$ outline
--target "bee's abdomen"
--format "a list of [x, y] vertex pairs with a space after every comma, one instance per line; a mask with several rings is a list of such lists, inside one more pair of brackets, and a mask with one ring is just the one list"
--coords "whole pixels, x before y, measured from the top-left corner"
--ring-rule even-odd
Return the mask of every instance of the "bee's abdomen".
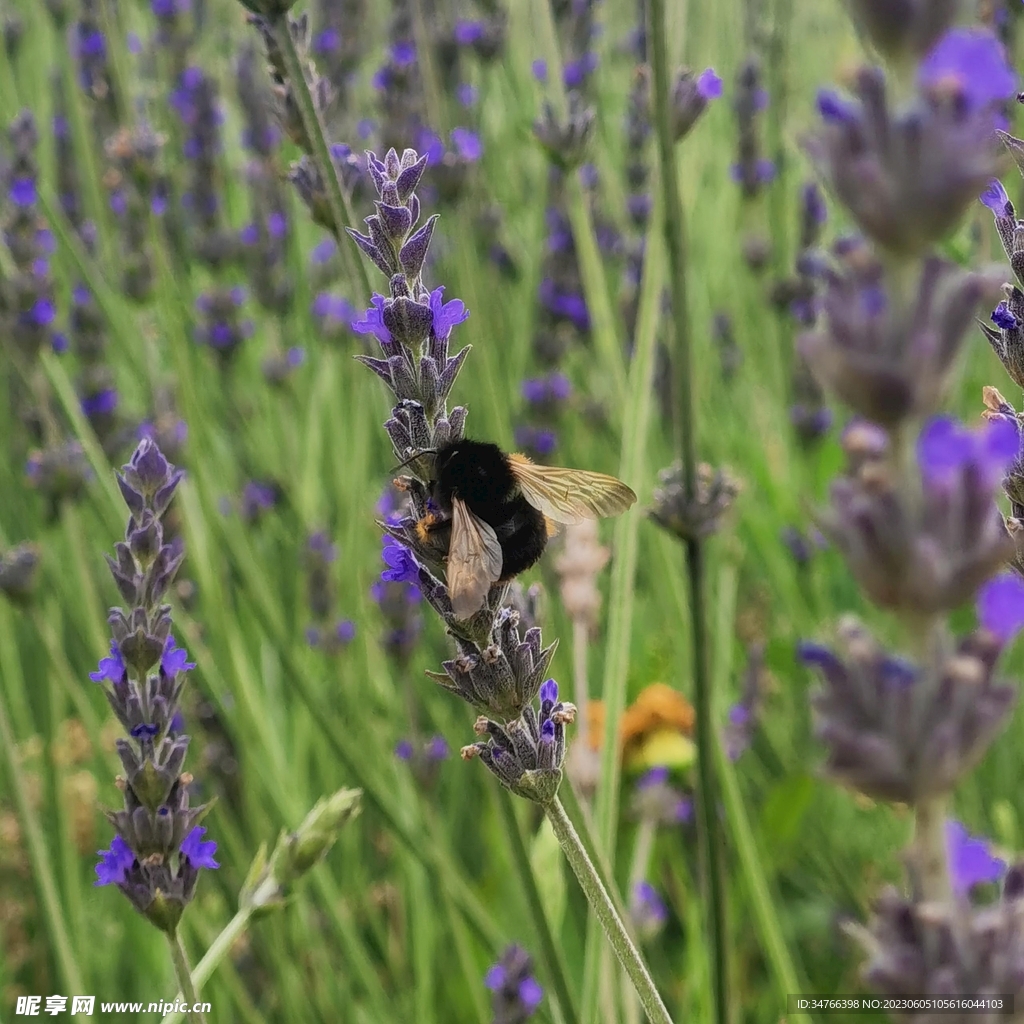
[[547, 544], [548, 534], [544, 515], [520, 497], [503, 506], [507, 514], [499, 524], [493, 524], [502, 550], [502, 581], [507, 581], [528, 569], [539, 560]]

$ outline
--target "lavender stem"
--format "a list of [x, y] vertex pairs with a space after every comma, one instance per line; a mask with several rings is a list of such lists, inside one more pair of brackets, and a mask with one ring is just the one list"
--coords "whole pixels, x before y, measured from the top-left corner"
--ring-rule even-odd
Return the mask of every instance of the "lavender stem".
[[643, 961], [581, 841], [557, 796], [545, 806], [545, 811], [561, 847], [577, 878], [592, 909], [595, 913], [620, 964], [627, 974], [638, 995], [651, 1024], [672, 1024], [672, 1020]]
[[342, 187], [329, 151], [325, 133], [312, 98], [292, 36], [287, 13], [273, 19], [270, 24], [275, 41], [281, 52], [294, 98], [299, 109], [305, 131], [313, 147], [312, 155], [323, 179], [339, 245], [349, 273], [359, 283], [363, 295], [369, 296], [372, 290], [365, 264], [344, 241], [344, 228], [356, 228], [356, 220], [350, 203]]
[[949, 903], [953, 897], [948, 867], [945, 828], [945, 811], [947, 798], [943, 795], [919, 801], [914, 810], [914, 825], [913, 854], [921, 898], [926, 901]]
[[[715, 1020], [720, 1024], [728, 1022], [727, 962], [725, 932], [725, 881], [714, 762], [714, 725], [712, 719], [712, 699], [708, 665], [707, 604], [703, 546], [700, 540], [692, 537], [685, 541], [693, 651], [693, 677], [698, 766], [699, 841], [706, 888], [707, 920]], [[696, 439], [686, 281], [686, 263], [683, 210], [678, 187], [678, 171], [671, 122], [664, 0], [649, 0], [649, 16], [655, 121], [664, 204], [664, 231], [670, 266], [673, 318], [676, 340], [673, 362], [674, 432], [682, 457], [684, 493], [689, 504], [696, 496]]]
[[[199, 1001], [196, 989], [193, 983], [186, 953], [177, 930], [167, 936], [176, 977], [183, 997], [190, 1007], [194, 1007]], [[187, 1014], [189, 1021], [193, 1024], [206, 1024], [206, 1017], [200, 1010], [190, 1009]]]

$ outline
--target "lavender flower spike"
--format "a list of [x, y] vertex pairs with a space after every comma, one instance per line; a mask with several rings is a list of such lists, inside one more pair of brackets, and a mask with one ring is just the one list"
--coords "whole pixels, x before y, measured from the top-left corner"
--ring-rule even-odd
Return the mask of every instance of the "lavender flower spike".
[[162, 520], [183, 474], [168, 463], [154, 442], [144, 437], [117, 480], [130, 513], [125, 541], [116, 545], [116, 559], [107, 558], [116, 584], [129, 609], [113, 608], [109, 617], [113, 635], [109, 652], [91, 678], [102, 686], [111, 708], [130, 738], [116, 741], [125, 776], [120, 781], [125, 808], [106, 813], [116, 832], [109, 850], [100, 851], [96, 885], [115, 884], [144, 915], [161, 930], [173, 935], [183, 910], [193, 897], [200, 869], [216, 868], [214, 841], [203, 839], [206, 829], [198, 825], [208, 807], [190, 807], [188, 789], [193, 777], [182, 770], [190, 739], [174, 726], [186, 673], [195, 667], [171, 635], [170, 606], [160, 603], [184, 556], [180, 543], [164, 543]]

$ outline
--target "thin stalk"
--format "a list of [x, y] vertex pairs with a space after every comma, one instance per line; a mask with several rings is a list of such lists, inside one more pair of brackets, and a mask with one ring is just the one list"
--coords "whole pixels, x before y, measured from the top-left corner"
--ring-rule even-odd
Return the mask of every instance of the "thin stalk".
[[[707, 601], [703, 547], [698, 539], [688, 539], [684, 545], [693, 649], [693, 676], [698, 759], [699, 837], [706, 889], [707, 925], [711, 963], [714, 1018], [719, 1024], [728, 1024], [728, 984], [725, 933], [725, 878], [714, 762], [714, 732], [708, 660]], [[676, 340], [673, 363], [674, 429], [677, 450], [681, 452], [686, 501], [693, 502], [696, 496], [696, 438], [688, 316], [684, 217], [678, 184], [678, 169], [669, 112], [669, 75], [666, 49], [665, 0], [649, 0], [649, 38], [651, 45], [655, 120], [664, 204], [664, 229], [670, 269], [672, 302]]]
[[176, 931], [167, 935], [172, 961], [182, 997], [189, 1007], [187, 1011], [188, 1019], [193, 1024], [206, 1024], [205, 1015], [196, 1007], [199, 1001], [197, 991], [192, 979], [187, 957], [180, 935]]
[[561, 847], [575, 874], [591, 907], [594, 911], [620, 964], [624, 969], [637, 993], [651, 1024], [672, 1024], [672, 1020], [641, 956], [629, 935], [580, 839], [557, 796], [544, 808]]
[[914, 809], [914, 825], [913, 856], [916, 873], [915, 881], [920, 888], [920, 895], [923, 900], [950, 903], [953, 899], [947, 860], [947, 851], [945, 831], [945, 817], [946, 797], [940, 796], [919, 801]]
[[505, 825], [505, 831], [510, 841], [512, 855], [523, 887], [528, 908], [541, 946], [542, 958], [547, 965], [553, 988], [566, 1024], [579, 1024], [580, 1018], [569, 986], [563, 957], [551, 931], [525, 843], [511, 793], [500, 786], [498, 799]]
[[[194, 992], [198, 993], [230, 951], [235, 942], [247, 929], [255, 911], [278, 893], [279, 883], [272, 877], [268, 877], [253, 894], [251, 900], [236, 913], [215, 939], [190, 975], [190, 979]], [[179, 1024], [184, 1017], [183, 1012], [177, 1011], [166, 1014], [162, 1019], [161, 1024]], [[177, 1002], [186, 1001], [187, 997], [180, 987], [176, 997]]]
[[[612, 548], [617, 553], [612, 563], [608, 602], [608, 618], [602, 691], [605, 716], [601, 769], [595, 809], [596, 838], [610, 875], [614, 862], [621, 784], [619, 730], [626, 699], [634, 608], [639, 526], [644, 514], [637, 506], [618, 518], [614, 530]], [[654, 394], [653, 380], [657, 334], [666, 266], [662, 234], [655, 232], [649, 237], [643, 267], [634, 356], [630, 368], [629, 399], [623, 415], [623, 432], [619, 476], [635, 486], [644, 481], [646, 469], [646, 446]], [[600, 929], [593, 915], [588, 922], [583, 988], [584, 1020], [592, 1021], [596, 1007], [602, 946]], [[654, 207], [651, 223], [658, 223], [662, 204], [655, 169], [651, 179]]]
[[356, 222], [350, 202], [342, 187], [334, 164], [330, 156], [326, 135], [309, 89], [291, 33], [288, 15], [284, 13], [271, 20], [271, 29], [284, 61], [293, 95], [296, 101], [306, 134], [313, 148], [312, 157], [315, 161], [326, 189], [328, 201], [338, 238], [338, 247], [351, 278], [359, 284], [367, 300], [372, 290], [365, 265], [344, 238], [344, 228], [355, 228]]

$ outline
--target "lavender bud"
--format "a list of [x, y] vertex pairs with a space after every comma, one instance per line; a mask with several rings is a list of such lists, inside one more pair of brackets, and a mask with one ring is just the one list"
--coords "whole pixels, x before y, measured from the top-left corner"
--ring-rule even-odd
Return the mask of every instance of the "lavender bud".
[[329, 797], [319, 800], [295, 831], [281, 837], [276, 846], [270, 861], [270, 872], [284, 886], [290, 886], [326, 855], [335, 843], [339, 830], [361, 812], [361, 790], [340, 790]]
[[663, 929], [668, 917], [668, 912], [664, 902], [650, 881], [643, 880], [635, 884], [631, 893], [629, 910], [634, 929], [642, 940], [649, 941], [655, 938]]
[[689, 800], [669, 782], [669, 769], [664, 766], [657, 766], [647, 771], [637, 780], [630, 803], [630, 813], [633, 818], [657, 825], [671, 826], [687, 820], [692, 813], [692, 806]]
[[720, 97], [722, 93], [722, 80], [711, 68], [707, 68], [698, 76], [687, 70], [679, 72], [673, 85], [670, 100], [670, 114], [674, 140], [679, 141], [689, 133], [703, 114], [711, 100]]
[[[477, 642], [456, 635], [457, 657], [442, 662], [444, 674], [428, 672], [429, 676], [446, 689], [460, 697], [480, 712], [504, 720], [518, 718], [537, 696], [555, 650], [555, 643], [543, 649], [540, 629], [532, 628], [520, 634], [518, 613], [507, 607], [486, 610], [491, 624], [488, 637]], [[429, 602], [435, 603], [436, 597], [421, 586]]]
[[0, 591], [15, 604], [28, 604], [36, 584], [40, 557], [38, 546], [26, 542], [10, 548], [0, 556]]
[[594, 108], [585, 105], [579, 93], [572, 91], [568, 97], [569, 106], [565, 122], [560, 121], [550, 103], [545, 102], [542, 117], [534, 122], [534, 134], [545, 150], [550, 161], [563, 171], [570, 171], [580, 166], [585, 160], [595, 120]]
[[[897, 997], [927, 992], [948, 995], [976, 996], [980, 993], [1000, 993], [1020, 1006], [1024, 995], [1024, 955], [1019, 938], [1024, 924], [1024, 902], [1021, 898], [1021, 868], [1018, 864], [1009, 870], [1000, 899], [993, 904], [976, 908], [962, 900], [949, 903], [917, 902], [900, 894], [893, 886], [885, 888], [876, 901], [869, 929], [850, 929], [870, 956], [861, 973], [868, 988], [883, 995]], [[969, 1019], [972, 1010], [953, 1014], [953, 1018]]]

